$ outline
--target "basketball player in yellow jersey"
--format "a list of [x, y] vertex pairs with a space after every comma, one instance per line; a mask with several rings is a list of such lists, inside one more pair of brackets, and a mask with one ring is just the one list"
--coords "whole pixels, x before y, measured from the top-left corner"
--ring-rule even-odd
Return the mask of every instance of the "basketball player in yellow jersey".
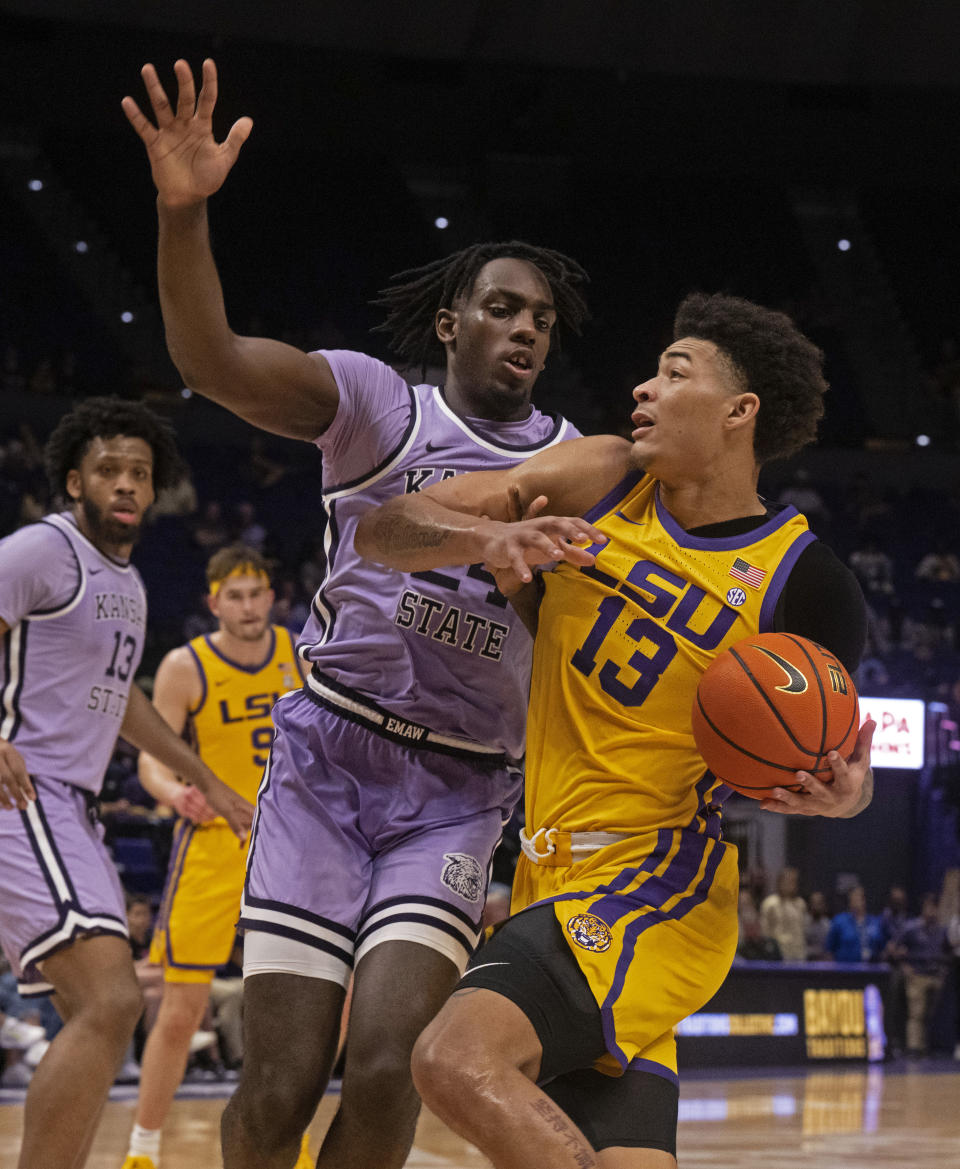
[[[414, 1080], [429, 1107], [503, 1169], [672, 1169], [675, 1165], [678, 1086], [673, 1028], [710, 998], [728, 972], [737, 940], [737, 860], [721, 829], [724, 786], [706, 769], [692, 737], [690, 711], [699, 678], [717, 654], [747, 635], [776, 628], [810, 637], [854, 669], [866, 634], [863, 599], [851, 574], [810, 532], [802, 515], [757, 496], [761, 464], [791, 454], [813, 438], [822, 409], [822, 354], [783, 316], [734, 297], [694, 295], [685, 299], [654, 377], [634, 388], [633, 442], [609, 436], [576, 440], [507, 471], [465, 475], [390, 502], [364, 516], [354, 540], [360, 553], [405, 571], [484, 562], [507, 593], [534, 577], [530, 566], [555, 561], [554, 571], [542, 573], [529, 714], [524, 852], [515, 877], [513, 916], [476, 955], [453, 996], [420, 1038], [413, 1059]], [[849, 817], [870, 798], [869, 746], [874, 724], [866, 722], [849, 760], [831, 754], [832, 785], [799, 772], [803, 794], [780, 791], [765, 806], [780, 812]]]
[[[233, 947], [247, 853], [194, 787], [182, 784], [171, 770], [152, 757], [141, 753], [139, 767], [142, 784], [161, 803], [172, 806], [179, 815], [164, 894], [150, 956], [164, 967], [164, 989], [159, 1013], [144, 1050], [136, 1121], [124, 1169], [158, 1169], [161, 1129], [187, 1063], [190, 1040], [203, 1018], [215, 969], [227, 961]], [[239, 545], [217, 551], [208, 564], [209, 608], [218, 621], [218, 629], [170, 652], [159, 664], [152, 701], [175, 732], [187, 732], [200, 757], [227, 784], [254, 804], [272, 740], [271, 708], [279, 696], [302, 685], [292, 634], [269, 621], [274, 597], [266, 561], [255, 550]]]

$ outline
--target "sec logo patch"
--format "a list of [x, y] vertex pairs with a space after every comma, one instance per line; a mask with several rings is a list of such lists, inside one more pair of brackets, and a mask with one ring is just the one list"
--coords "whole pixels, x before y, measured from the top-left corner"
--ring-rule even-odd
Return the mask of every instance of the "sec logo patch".
[[569, 919], [566, 923], [566, 928], [575, 944], [587, 950], [600, 953], [604, 952], [611, 946], [612, 936], [608, 927], [600, 918], [590, 914], [579, 914]]
[[727, 592], [726, 599], [729, 604], [735, 607], [739, 607], [743, 605], [747, 598], [744, 590], [737, 587], [733, 587]]

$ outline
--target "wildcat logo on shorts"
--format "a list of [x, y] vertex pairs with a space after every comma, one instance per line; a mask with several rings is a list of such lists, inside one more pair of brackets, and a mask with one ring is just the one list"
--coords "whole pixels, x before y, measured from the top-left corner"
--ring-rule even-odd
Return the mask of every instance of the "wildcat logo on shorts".
[[444, 860], [448, 862], [444, 867], [441, 874], [441, 882], [459, 896], [472, 903], [480, 902], [484, 888], [484, 879], [483, 870], [477, 859], [464, 853], [444, 854]]
[[580, 914], [567, 920], [566, 928], [576, 945], [587, 950], [602, 953], [610, 947], [612, 938], [609, 928], [600, 918], [590, 914]]

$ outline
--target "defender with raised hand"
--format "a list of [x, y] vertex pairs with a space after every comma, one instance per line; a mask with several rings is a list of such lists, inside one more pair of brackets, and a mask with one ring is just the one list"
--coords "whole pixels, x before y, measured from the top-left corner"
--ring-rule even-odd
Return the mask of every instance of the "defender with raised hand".
[[[275, 707], [276, 736], [260, 798], [241, 916], [245, 937], [245, 1062], [240, 1085], [223, 1118], [223, 1149], [226, 1168], [289, 1166], [330, 1075], [345, 985], [353, 969], [353, 995], [341, 1105], [319, 1153], [320, 1167], [400, 1169], [411, 1146], [419, 1104], [408, 1066], [416, 1036], [441, 1005], [477, 943], [491, 855], [518, 794], [532, 640], [482, 566], [412, 575], [375, 568], [354, 555], [352, 534], [360, 513], [376, 503], [474, 469], [512, 466], [577, 434], [567, 421], [538, 412], [529, 401], [559, 322], [575, 331], [586, 314], [581, 267], [557, 252], [523, 243], [480, 244], [397, 277], [381, 298], [394, 350], [408, 365], [446, 364], [444, 385], [409, 385], [389, 367], [357, 352], [306, 353], [268, 339], [237, 336], [229, 327], [208, 237], [205, 200], [221, 186], [252, 126], [239, 118], [221, 146], [212, 137], [217, 71], [206, 60], [199, 98], [187, 63], [177, 61], [178, 101], [173, 111], [151, 65], [143, 71], [156, 126], [126, 97], [125, 113], [146, 146], [159, 196], [159, 288], [169, 347], [187, 385], [264, 429], [316, 443], [323, 454], [326, 572], [298, 647], [309, 672], [306, 688]], [[585, 534], [581, 521], [543, 520], [542, 528], [558, 537]]]

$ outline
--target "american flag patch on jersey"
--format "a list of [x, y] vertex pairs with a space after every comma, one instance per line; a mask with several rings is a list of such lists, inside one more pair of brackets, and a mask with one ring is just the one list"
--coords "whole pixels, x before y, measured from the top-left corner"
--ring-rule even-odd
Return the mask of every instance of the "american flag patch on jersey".
[[759, 588], [766, 576], [766, 571], [750, 564], [741, 558], [737, 558], [728, 574], [754, 588]]

